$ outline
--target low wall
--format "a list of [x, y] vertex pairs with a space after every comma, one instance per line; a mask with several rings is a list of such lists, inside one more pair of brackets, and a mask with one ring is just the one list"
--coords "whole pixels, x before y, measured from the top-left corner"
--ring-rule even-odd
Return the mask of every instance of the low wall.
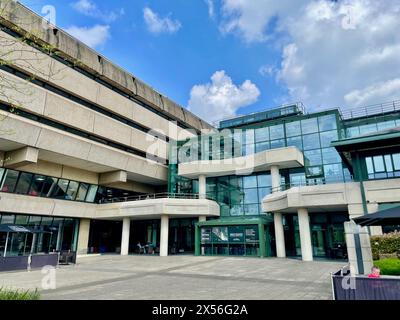
[[51, 266], [56, 267], [58, 264], [59, 254], [45, 254], [41, 255], [20, 256], [12, 257], [0, 257], [0, 272], [13, 271], [26, 270], [38, 268], [41, 268], [45, 266]]

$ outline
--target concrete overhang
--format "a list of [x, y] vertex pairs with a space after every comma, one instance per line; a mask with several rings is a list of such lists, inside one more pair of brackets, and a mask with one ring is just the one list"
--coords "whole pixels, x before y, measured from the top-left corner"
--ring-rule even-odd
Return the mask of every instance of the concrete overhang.
[[346, 211], [348, 204], [355, 203], [360, 203], [362, 201], [359, 190], [359, 184], [354, 182], [355, 183], [335, 183], [323, 185], [304, 186], [298, 187], [293, 187], [285, 191], [275, 192], [265, 197], [262, 201], [262, 211], [271, 213], [275, 212], [290, 213], [296, 213], [299, 208], [307, 208], [309, 212], [335, 212]]
[[166, 198], [164, 199], [154, 199], [117, 203], [98, 205], [96, 209], [96, 218], [101, 219], [108, 219], [123, 218], [127, 217], [133, 220], [138, 219], [158, 219], [163, 215], [167, 215], [173, 218], [186, 218], [203, 216], [210, 217], [220, 217], [220, 210], [219, 205], [215, 201], [204, 199], [172, 199]]
[[160, 219], [162, 215], [168, 215], [172, 218], [190, 218], [202, 216], [211, 217], [220, 217], [220, 211], [218, 203], [211, 200], [203, 199], [153, 199], [137, 201], [103, 204], [95, 204], [44, 198], [27, 196], [23, 195], [4, 193], [0, 193], [0, 207], [2, 212], [7, 213], [13, 213], [17, 212], [21, 214], [77, 218], [114, 220], [121, 220], [126, 217], [133, 220], [138, 219]]
[[302, 152], [298, 148], [291, 146], [292, 147], [279, 148], [265, 151], [245, 156], [233, 158], [217, 160], [202, 160], [178, 164], [178, 175], [189, 178], [196, 179], [200, 175], [204, 175], [208, 177], [212, 177], [232, 175], [244, 175], [256, 172], [269, 170], [271, 166], [277, 166], [281, 169], [288, 168], [304, 167], [304, 157]]
[[123, 183], [127, 182], [127, 173], [128, 172], [119, 170], [120, 171], [116, 171], [104, 173], [100, 174], [99, 179], [99, 184], [102, 185], [107, 185], [119, 183]]
[[25, 147], [12, 151], [6, 152], [4, 158], [4, 166], [10, 168], [17, 168], [26, 165], [34, 163], [37, 163], [38, 159], [39, 151], [39, 149], [30, 147]]

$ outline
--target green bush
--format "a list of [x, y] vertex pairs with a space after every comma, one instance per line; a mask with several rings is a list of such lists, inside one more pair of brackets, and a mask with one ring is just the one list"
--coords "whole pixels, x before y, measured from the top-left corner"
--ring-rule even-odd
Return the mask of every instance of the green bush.
[[10, 290], [8, 289], [0, 288], [0, 300], [39, 300], [40, 296], [37, 290], [33, 291]]
[[399, 259], [393, 258], [395, 259], [386, 259], [375, 261], [374, 260], [374, 265], [380, 268], [382, 276], [383, 275], [393, 275], [400, 276], [400, 259]]
[[371, 246], [373, 257], [374, 260], [378, 260], [380, 259], [380, 255], [385, 254], [396, 254], [400, 252], [400, 232], [391, 232], [393, 233], [388, 233], [383, 235], [377, 236], [372, 236], [371, 239]]

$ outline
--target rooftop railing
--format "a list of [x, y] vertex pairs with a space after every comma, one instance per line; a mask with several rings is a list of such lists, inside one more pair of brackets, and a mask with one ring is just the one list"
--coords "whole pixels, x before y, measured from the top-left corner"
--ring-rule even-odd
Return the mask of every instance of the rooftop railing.
[[317, 178], [319, 179], [305, 181], [289, 183], [285, 184], [281, 184], [279, 187], [271, 188], [271, 193], [286, 191], [294, 187], [301, 187], [312, 186], [323, 185], [339, 183], [345, 183], [346, 181], [342, 178], [328, 178], [330, 179], [322, 178]]
[[199, 194], [191, 193], [155, 193], [153, 194], [148, 194], [135, 196], [119, 197], [112, 198], [108, 199], [103, 199], [99, 204], [114, 203], [126, 202], [139, 201], [147, 200], [162, 199], [199, 199]]
[[347, 110], [340, 110], [340, 113], [343, 120], [348, 120], [360, 118], [364, 117], [375, 116], [381, 115], [397, 111], [400, 111], [400, 100], [394, 100], [396, 101], [387, 102], [379, 104], [376, 104], [358, 108]]

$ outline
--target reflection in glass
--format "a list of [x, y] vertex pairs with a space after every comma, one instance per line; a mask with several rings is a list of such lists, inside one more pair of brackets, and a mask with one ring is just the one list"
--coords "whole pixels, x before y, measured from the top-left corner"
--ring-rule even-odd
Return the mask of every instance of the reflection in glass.
[[303, 146], [304, 150], [316, 149], [320, 148], [320, 144], [319, 135], [317, 132], [316, 134], [312, 134], [306, 135], [303, 136]]
[[296, 121], [294, 122], [290, 122], [285, 124], [286, 130], [286, 136], [289, 137], [297, 136], [301, 135], [301, 130], [300, 121]]
[[8, 192], [13, 193], [15, 189], [19, 173], [19, 172], [13, 170], [7, 169], [2, 183], [1, 190], [3, 192]]
[[301, 120], [302, 133], [304, 134], [308, 134], [318, 132], [318, 118], [311, 118], [309, 119]]
[[338, 134], [336, 130], [332, 131], [328, 131], [320, 133], [321, 145], [321, 147], [329, 147], [331, 146], [331, 142], [337, 140], [338, 138]]
[[66, 199], [69, 200], [75, 200], [76, 195], [77, 195], [79, 184], [78, 182], [74, 181], [70, 181], [68, 187], [66, 194]]
[[285, 139], [281, 139], [279, 140], [275, 140], [271, 141], [271, 149], [274, 149], [281, 148], [285, 147]]
[[26, 173], [22, 172], [19, 177], [17, 186], [16, 187], [15, 193], [22, 194], [27, 194], [33, 177], [33, 174], [29, 173]]
[[328, 115], [322, 116], [318, 118], [319, 126], [319, 130], [321, 131], [325, 131], [337, 129], [337, 121], [336, 116], [335, 114], [332, 114]]
[[298, 148], [299, 150], [303, 150], [302, 137], [300, 136], [295, 137], [287, 138], [287, 146], [294, 146]]
[[341, 162], [341, 158], [335, 148], [324, 148], [326, 149], [322, 149], [323, 160], [324, 164], [338, 163]]
[[79, 187], [76, 199], [76, 201], [84, 201], [89, 188], [89, 184], [83, 183], [81, 183]]
[[59, 179], [59, 180], [56, 187], [55, 186], [54, 190], [52, 194], [52, 197], [58, 199], [67, 199], [66, 193], [66, 189], [67, 191], [69, 181], [64, 179]]
[[340, 164], [333, 164], [329, 165], [326, 165], [324, 166], [325, 178], [327, 182], [338, 181], [343, 181], [343, 174], [342, 165]]
[[268, 141], [269, 139], [269, 128], [267, 127], [263, 127], [265, 128], [259, 128], [255, 129], [255, 142], [259, 142]]
[[246, 188], [253, 188], [257, 187], [257, 176], [255, 175], [251, 175], [253, 176], [244, 176], [243, 179], [243, 187]]
[[319, 149], [315, 149], [317, 150], [305, 151], [304, 154], [307, 167], [308, 166], [318, 165], [322, 164], [322, 159], [321, 150]]
[[270, 138], [271, 140], [280, 139], [284, 138], [284, 129], [283, 124], [281, 124], [279, 125], [271, 126], [270, 129]]
[[267, 174], [259, 174], [257, 177], [258, 187], [270, 187], [272, 185], [271, 180], [271, 175]]

